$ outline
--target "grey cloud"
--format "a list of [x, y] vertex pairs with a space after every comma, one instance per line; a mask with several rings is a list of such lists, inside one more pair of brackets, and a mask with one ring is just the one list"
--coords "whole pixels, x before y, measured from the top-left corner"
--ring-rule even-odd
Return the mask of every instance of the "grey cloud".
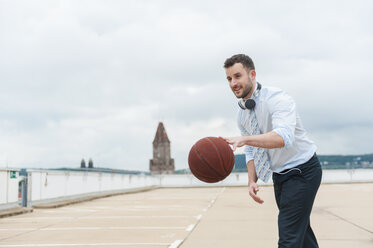
[[114, 168], [147, 169], [151, 151], [151, 144], [158, 121], [163, 120], [172, 142], [172, 151], [178, 167], [185, 167], [189, 147], [200, 137], [211, 135], [238, 135], [235, 119], [237, 110], [236, 101], [227, 84], [222, 66], [225, 59], [235, 53], [246, 53], [253, 57], [257, 68], [257, 78], [263, 85], [279, 87], [289, 92], [295, 99], [304, 124], [322, 153], [348, 153], [369, 152], [370, 143], [367, 137], [372, 134], [371, 96], [372, 32], [370, 26], [370, 3], [358, 0], [352, 4], [341, 2], [337, 5], [332, 1], [315, 1], [311, 3], [288, 1], [265, 1], [259, 2], [233, 1], [186, 1], [180, 2], [158, 0], [154, 2], [144, 1], [109, 2], [105, 1], [77, 1], [0, 2], [0, 9], [0, 109], [0, 151], [0, 167], [7, 156], [14, 165], [47, 166], [74, 165], [79, 163], [82, 156], [91, 156], [99, 164]]

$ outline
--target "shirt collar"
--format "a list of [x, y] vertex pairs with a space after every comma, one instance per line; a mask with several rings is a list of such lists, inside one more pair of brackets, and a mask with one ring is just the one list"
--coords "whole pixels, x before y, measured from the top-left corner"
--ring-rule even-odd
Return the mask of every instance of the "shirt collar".
[[[254, 99], [254, 94], [258, 87], [258, 82], [255, 83], [255, 88], [252, 94], [249, 99]], [[260, 93], [259, 91], [258, 94]]]

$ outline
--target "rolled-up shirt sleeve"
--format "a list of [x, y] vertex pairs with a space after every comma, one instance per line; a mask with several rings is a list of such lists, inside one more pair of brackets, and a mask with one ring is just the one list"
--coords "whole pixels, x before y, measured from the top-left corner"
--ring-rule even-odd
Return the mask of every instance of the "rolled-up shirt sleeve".
[[284, 147], [286, 148], [291, 147], [295, 139], [295, 135], [296, 117], [297, 119], [296, 112], [296, 107], [295, 102], [290, 96], [285, 93], [283, 93], [275, 96], [271, 99], [269, 105], [272, 118], [272, 127], [274, 128], [271, 130], [281, 136], [284, 141]]
[[[250, 161], [254, 159], [253, 156], [253, 147], [251, 146], [245, 145], [244, 147], [244, 151], [246, 160], [246, 164], [249, 160]], [[249, 134], [245, 128], [244, 128], [240, 122], [240, 120], [238, 120], [238, 127], [240, 131], [242, 136], [249, 136]]]

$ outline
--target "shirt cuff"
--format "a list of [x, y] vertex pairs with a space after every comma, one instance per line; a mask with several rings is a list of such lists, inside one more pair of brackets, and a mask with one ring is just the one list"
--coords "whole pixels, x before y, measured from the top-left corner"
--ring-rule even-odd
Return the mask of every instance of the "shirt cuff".
[[293, 143], [294, 139], [294, 135], [291, 135], [288, 129], [284, 127], [278, 127], [273, 130], [271, 130], [281, 136], [284, 141], [284, 147], [286, 148], [290, 147]]
[[254, 160], [253, 153], [253, 151], [252, 147], [247, 147], [249, 146], [245, 147], [245, 151], [246, 165], [249, 161]]

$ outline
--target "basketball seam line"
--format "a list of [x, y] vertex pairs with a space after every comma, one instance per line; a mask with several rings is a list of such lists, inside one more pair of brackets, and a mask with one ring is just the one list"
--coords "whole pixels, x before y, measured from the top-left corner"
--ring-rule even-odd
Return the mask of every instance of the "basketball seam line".
[[194, 147], [196, 147], [196, 151], [197, 153], [205, 164], [211, 169], [218, 175], [221, 177], [225, 177], [223, 176], [219, 173], [212, 167], [211, 167], [200, 153], [198, 150], [197, 146]]
[[[211, 169], [211, 168], [198, 151], [197, 147], [198, 146], [194, 145], [193, 146], [196, 152], [196, 155], [200, 158], [204, 165]], [[211, 177], [207, 176], [203, 176], [197, 171], [199, 170], [191, 169], [194, 167], [190, 167], [190, 169], [193, 173], [194, 175], [194, 173], [201, 177], [208, 179], [216, 180], [214, 176]], [[217, 171], [213, 170], [211, 171], [215, 172]], [[216, 177], [216, 174], [215, 175]], [[219, 174], [218, 175], [219, 177]]]
[[219, 154], [219, 158], [222, 166], [225, 172], [227, 172], [226, 168], [224, 166], [224, 161], [222, 157], [222, 155], [220, 151], [214, 142], [208, 137], [207, 138], [210, 142], [211, 143], [213, 144], [215, 148], [218, 152]]
[[[213, 167], [209, 166], [209, 164], [204, 158], [198, 150], [196, 144], [195, 146], [194, 144], [195, 148], [198, 158], [199, 156], [204, 165], [207, 166], [210, 170], [211, 171], [216, 174], [213, 175], [215, 176], [208, 177], [210, 176], [201, 176], [207, 178], [214, 180], [216, 180], [216, 176], [221, 176]], [[198, 170], [197, 169], [197, 174], [199, 174]]]
[[[198, 176], [202, 178], [214, 180], [216, 180], [214, 176], [210, 177], [208, 176], [202, 175], [198, 172], [199, 171], [195, 169], [191, 169], [194, 167], [190, 167], [190, 169], [194, 175], [195, 173], [198, 179]], [[201, 160], [205, 166], [206, 166], [211, 169], [211, 168], [208, 164], [202, 157], [197, 148], [196, 145], [193, 145], [194, 149], [195, 147], [196, 154]], [[216, 172], [215, 170], [212, 171]], [[216, 174], [215, 175], [216, 177]]]

